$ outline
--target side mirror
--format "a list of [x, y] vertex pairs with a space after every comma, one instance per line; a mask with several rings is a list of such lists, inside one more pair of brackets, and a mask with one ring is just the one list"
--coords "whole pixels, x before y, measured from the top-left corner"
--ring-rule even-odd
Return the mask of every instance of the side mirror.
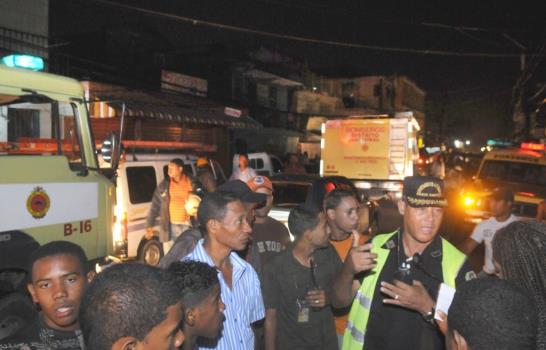
[[101, 154], [104, 161], [111, 164], [111, 169], [116, 170], [119, 164], [120, 155], [121, 147], [119, 137], [116, 132], [112, 132], [104, 139], [101, 148]]

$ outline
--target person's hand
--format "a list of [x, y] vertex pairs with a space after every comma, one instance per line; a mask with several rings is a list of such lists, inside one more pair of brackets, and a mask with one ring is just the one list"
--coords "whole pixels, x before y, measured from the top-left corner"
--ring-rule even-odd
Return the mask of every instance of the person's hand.
[[353, 245], [345, 261], [345, 264], [349, 270], [353, 275], [361, 272], [371, 270], [376, 266], [376, 262], [377, 254], [371, 252], [372, 244], [370, 243], [362, 245], [359, 245], [360, 237], [361, 235], [354, 229], [352, 234], [353, 238]]
[[395, 305], [420, 312], [423, 315], [431, 311], [435, 304], [420, 281], [414, 280], [412, 285], [407, 284], [397, 280], [395, 280], [393, 285], [387, 282], [381, 282], [381, 292], [390, 297], [382, 300], [386, 304]]
[[151, 227], [146, 229], [145, 238], [147, 240], [149, 240], [153, 238], [154, 234], [153, 227], [152, 229]]
[[325, 291], [322, 289], [316, 289], [312, 290], [309, 290], [305, 298], [306, 300], [312, 307], [317, 308], [322, 308], [326, 306], [327, 304], [327, 300]]
[[442, 320], [435, 319], [436, 324], [444, 336], [448, 335], [447, 334], [448, 328], [448, 316], [442, 311], [437, 311], [438, 315], [441, 319]]

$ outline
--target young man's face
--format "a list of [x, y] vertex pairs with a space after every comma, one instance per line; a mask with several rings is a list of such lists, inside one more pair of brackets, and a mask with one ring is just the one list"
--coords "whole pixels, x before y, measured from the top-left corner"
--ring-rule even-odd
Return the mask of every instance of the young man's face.
[[262, 187], [256, 190], [257, 193], [262, 193], [268, 196], [267, 197], [265, 204], [261, 207], [255, 209], [255, 215], [262, 218], [266, 217], [271, 209], [273, 204], [273, 196], [272, 191], [266, 188]]
[[358, 214], [358, 210], [359, 206], [357, 201], [353, 196], [348, 196], [343, 198], [338, 206], [334, 209], [330, 209], [327, 211], [329, 220], [331, 225], [335, 227], [339, 230], [346, 233], [350, 233], [357, 228], [359, 219]]
[[212, 291], [195, 309], [195, 333], [197, 336], [209, 338], [214, 338], [218, 337], [220, 331], [224, 320], [223, 312], [225, 308], [220, 296], [220, 285], [218, 284], [213, 287]]
[[172, 305], [167, 308], [167, 317], [160, 323], [151, 329], [142, 341], [139, 341], [136, 345], [135, 350], [175, 350], [179, 348], [184, 341], [185, 337], [181, 329], [181, 323], [183, 320], [182, 302], [181, 301], [176, 304]]
[[183, 172], [183, 168], [172, 162], [168, 164], [168, 174], [169, 178], [174, 180], [178, 181]]
[[233, 250], [244, 250], [252, 238], [250, 236], [252, 231], [247, 219], [247, 212], [241, 201], [236, 201], [228, 203], [226, 213], [224, 217], [221, 221], [218, 221], [219, 227], [216, 236], [217, 241]]
[[249, 167], [248, 166], [249, 161], [247, 157], [242, 155], [240, 155], [239, 158], [239, 166], [241, 170], [244, 170]]
[[28, 284], [28, 289], [32, 297], [34, 302], [40, 305], [44, 319], [47, 325], [53, 329], [71, 331], [79, 328], [78, 316], [81, 299], [90, 277], [85, 275], [83, 267], [78, 259], [72, 255], [59, 255], [57, 256], [45, 257], [36, 261], [33, 266], [32, 271], [32, 282]]
[[492, 213], [493, 217], [503, 217], [508, 215], [511, 213], [512, 203], [513, 202], [508, 202], [502, 199], [498, 199], [490, 198], [489, 201], [490, 209]]
[[329, 229], [328, 231], [326, 215], [322, 211], [319, 215], [319, 221], [316, 227], [311, 230], [311, 237], [312, 242], [315, 247], [324, 247], [328, 246], [330, 238]]
[[404, 234], [408, 234], [414, 240], [420, 243], [428, 243], [432, 241], [438, 233], [443, 215], [443, 208], [439, 207], [430, 207], [414, 208], [408, 205], [402, 200], [400, 200], [398, 205], [400, 213], [404, 216]]

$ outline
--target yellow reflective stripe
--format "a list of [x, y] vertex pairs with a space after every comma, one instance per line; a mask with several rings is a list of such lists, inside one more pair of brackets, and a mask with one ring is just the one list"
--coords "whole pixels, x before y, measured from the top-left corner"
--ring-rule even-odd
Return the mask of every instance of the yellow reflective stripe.
[[360, 342], [358, 343], [362, 344], [364, 343], [365, 333], [366, 332], [359, 331], [354, 325], [351, 321], [348, 321], [347, 326], [347, 330], [355, 341]]
[[364, 295], [361, 291], [360, 289], [359, 289], [356, 296], [356, 299], [359, 301], [360, 305], [366, 309], [370, 309], [371, 307], [372, 300]]
[[377, 281], [383, 267], [391, 250], [382, 248], [382, 247], [397, 231], [391, 233], [378, 235], [372, 240], [373, 245], [372, 252], [378, 254], [376, 267], [365, 277], [352, 305], [346, 330], [344, 335], [342, 350], [362, 350], [364, 345], [364, 341], [370, 310]]

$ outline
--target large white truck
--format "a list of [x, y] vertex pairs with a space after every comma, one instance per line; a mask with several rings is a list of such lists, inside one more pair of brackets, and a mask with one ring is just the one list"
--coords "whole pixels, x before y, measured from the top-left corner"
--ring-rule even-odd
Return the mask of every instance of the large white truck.
[[[34, 305], [26, 295], [25, 277], [26, 271], [25, 258], [30, 252], [30, 248], [55, 240], [68, 240], [81, 246], [90, 260], [98, 261], [105, 257], [118, 255], [124, 237], [116, 237], [113, 230], [116, 193], [115, 185], [99, 168], [86, 104], [82, 87], [79, 81], [56, 75], [0, 66], [0, 339], [8, 336], [22, 326], [35, 311]], [[102, 150], [115, 166], [119, 157], [119, 143], [114, 135], [103, 144]]]
[[376, 116], [353, 116], [343, 119], [328, 120], [322, 127], [320, 176], [344, 176], [352, 180], [357, 188], [368, 194], [373, 200], [388, 194], [400, 198], [403, 178], [414, 174], [414, 162], [418, 159], [417, 133], [421, 129], [411, 112], [397, 113], [393, 116], [382, 115]]

